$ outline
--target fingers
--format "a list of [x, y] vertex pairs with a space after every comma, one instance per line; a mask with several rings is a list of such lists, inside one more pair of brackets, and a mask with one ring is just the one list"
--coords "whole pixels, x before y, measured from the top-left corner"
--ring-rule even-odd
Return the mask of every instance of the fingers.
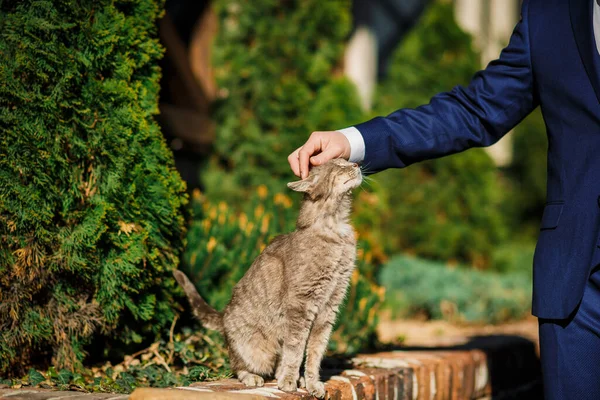
[[332, 159], [341, 157], [342, 153], [342, 149], [338, 146], [331, 145], [324, 150], [324, 151], [317, 155], [310, 158], [311, 164], [316, 166], [324, 163]]
[[319, 132], [314, 132], [309, 138], [309, 139], [300, 149], [298, 153], [298, 158], [300, 174], [301, 179], [305, 179], [308, 175], [309, 169], [309, 159], [312, 155], [322, 151], [323, 145], [321, 136]]
[[299, 147], [293, 152], [288, 156], [288, 162], [293, 172], [296, 176], [300, 177], [300, 173], [299, 158], [298, 154], [300, 150], [303, 147]]
[[305, 144], [291, 153], [288, 157], [288, 161], [294, 174], [304, 180], [308, 175], [310, 164], [315, 165], [320, 165], [334, 158], [340, 157], [348, 159], [350, 155], [350, 144], [345, 135], [337, 131], [328, 131], [324, 132], [313, 132]]
[[332, 131], [330, 132], [323, 132], [325, 138], [321, 140], [324, 144], [321, 153], [310, 158], [311, 165], [320, 165], [334, 158], [341, 158], [348, 159], [350, 155], [350, 143], [345, 135], [338, 131]]

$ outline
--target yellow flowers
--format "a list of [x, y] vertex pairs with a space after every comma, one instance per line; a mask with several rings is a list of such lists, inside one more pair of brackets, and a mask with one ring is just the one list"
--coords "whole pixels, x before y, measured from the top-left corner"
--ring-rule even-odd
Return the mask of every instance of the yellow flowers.
[[260, 218], [264, 213], [265, 210], [263, 205], [261, 204], [260, 204], [255, 208], [254, 213], [254, 215], [256, 219]]
[[274, 197], [274, 204], [276, 205], [280, 205], [286, 208], [290, 208], [292, 205], [292, 200], [286, 195], [282, 193], [276, 193]]
[[358, 269], [354, 269], [354, 270], [351, 277], [351, 282], [354, 286], [357, 284], [360, 277], [360, 273], [359, 273]]
[[369, 264], [371, 263], [373, 259], [373, 255], [371, 251], [365, 251], [364, 249], [360, 248], [357, 251], [357, 258], [358, 260], [362, 260]]
[[195, 201], [199, 201], [202, 200], [202, 195], [201, 191], [197, 188], [194, 188], [192, 192], [192, 197]]
[[364, 311], [366, 307], [367, 303], [367, 297], [364, 297], [359, 300], [359, 309], [360, 311]]
[[368, 315], [367, 319], [368, 318], [369, 323], [374, 323], [376, 318], [379, 307], [373, 307], [369, 309]]
[[259, 185], [257, 189], [258, 195], [260, 198], [264, 200], [267, 196], [268, 194], [268, 190], [266, 186], [264, 185]]
[[262, 234], [263, 234], [267, 233], [269, 226], [270, 219], [269, 215], [265, 215], [263, 219], [262, 218], [262, 222], [260, 230]]
[[207, 244], [207, 250], [210, 254], [213, 251], [217, 244], [217, 242], [215, 238], [211, 236]]
[[248, 221], [247, 215], [245, 213], [241, 213], [239, 217], [239, 226], [241, 230], [245, 230], [245, 229], [247, 225]]

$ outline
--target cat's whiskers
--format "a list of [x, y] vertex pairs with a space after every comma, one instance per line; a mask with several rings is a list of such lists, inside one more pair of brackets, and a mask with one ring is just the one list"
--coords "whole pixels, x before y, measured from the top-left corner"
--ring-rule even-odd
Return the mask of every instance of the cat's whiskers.
[[364, 190], [365, 190], [363, 186], [365, 185], [371, 187], [372, 187], [372, 185], [373, 179], [363, 179], [359, 187]]
[[369, 173], [370, 172], [368, 168], [369, 168], [370, 163], [366, 164], [361, 164], [359, 167], [363, 175], [363, 176]]
[[373, 181], [373, 178], [367, 175], [366, 174], [365, 172], [361, 170], [362, 175], [362, 179], [368, 181]]

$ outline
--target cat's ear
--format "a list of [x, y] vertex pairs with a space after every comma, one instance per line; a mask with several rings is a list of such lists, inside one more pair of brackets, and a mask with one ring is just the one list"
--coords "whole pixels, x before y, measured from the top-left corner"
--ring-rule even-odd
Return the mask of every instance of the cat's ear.
[[290, 182], [287, 184], [288, 188], [298, 192], [310, 193], [314, 187], [317, 180], [318, 179], [316, 175], [309, 175], [309, 177], [299, 181]]

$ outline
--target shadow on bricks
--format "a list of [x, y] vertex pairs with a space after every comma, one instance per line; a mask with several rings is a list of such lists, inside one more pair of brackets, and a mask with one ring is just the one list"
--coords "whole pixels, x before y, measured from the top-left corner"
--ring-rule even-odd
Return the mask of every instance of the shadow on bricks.
[[[485, 358], [486, 373], [471, 370], [477, 365], [469, 366], [468, 360], [459, 366], [465, 376], [473, 375], [473, 380], [481, 382], [473, 382], [476, 388], [482, 385], [485, 378], [485, 396], [495, 399], [543, 399], [541, 372], [541, 367], [536, 344], [529, 339], [515, 335], [490, 335], [486, 336], [471, 336], [466, 344], [450, 346], [424, 347], [390, 347], [389, 352], [403, 352], [406, 356], [428, 354], [445, 354], [450, 363], [461, 357], [464, 352], [482, 352]], [[475, 394], [475, 399], [480, 393]]]

